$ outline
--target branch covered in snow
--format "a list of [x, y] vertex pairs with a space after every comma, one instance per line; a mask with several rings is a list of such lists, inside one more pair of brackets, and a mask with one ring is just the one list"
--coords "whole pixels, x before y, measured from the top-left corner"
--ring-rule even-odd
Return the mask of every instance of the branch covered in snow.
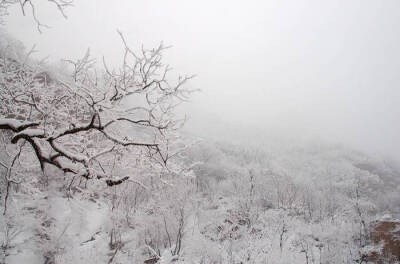
[[0, 118], [0, 129], [7, 129], [11, 130], [15, 132], [19, 132], [28, 128], [32, 127], [39, 126], [40, 123], [36, 122], [22, 122], [18, 120], [10, 118]]
[[28, 142], [39, 163], [42, 170], [49, 164], [57, 167], [66, 173], [71, 173], [88, 179], [97, 178], [105, 179], [108, 186], [117, 185], [127, 180], [130, 176], [114, 177], [112, 169], [104, 165], [109, 159], [124, 153], [123, 149], [131, 150], [135, 148], [143, 148], [143, 154], [160, 166], [166, 166], [169, 159], [177, 154], [170, 154], [169, 133], [179, 128], [184, 120], [175, 117], [174, 109], [181, 103], [186, 101], [192, 91], [185, 89], [184, 84], [194, 76], [178, 77], [174, 83], [169, 77], [170, 67], [162, 63], [162, 54], [166, 48], [162, 44], [155, 49], [142, 49], [136, 53], [128, 45], [123, 35], [119, 32], [125, 50], [122, 60], [122, 67], [118, 69], [110, 69], [103, 59], [103, 74], [99, 74], [98, 66], [88, 50], [82, 58], [77, 60], [65, 60], [66, 67], [72, 66], [70, 76], [45, 70], [34, 62], [27, 63], [26, 57], [23, 61], [4, 50], [0, 51], [0, 91], [0, 129], [12, 132], [9, 142], [15, 144], [21, 140]]
[[[24, 16], [29, 12], [33, 18], [35, 22], [37, 29], [41, 34], [43, 28], [48, 28], [48, 25], [42, 23], [38, 16], [37, 5], [36, 1], [28, 0], [0, 0], [0, 22], [3, 22], [3, 17], [9, 15], [8, 9], [15, 5], [19, 5], [21, 11]], [[48, 0], [49, 3], [53, 4], [64, 18], [68, 18], [65, 12], [66, 8], [67, 8], [73, 5], [73, 0]]]

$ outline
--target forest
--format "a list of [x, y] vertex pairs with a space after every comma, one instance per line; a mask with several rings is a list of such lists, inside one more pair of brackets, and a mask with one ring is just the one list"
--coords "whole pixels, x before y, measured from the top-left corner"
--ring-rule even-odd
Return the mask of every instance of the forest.
[[[224, 126], [219, 133], [213, 131], [213, 121], [206, 121], [206, 126], [185, 129], [190, 113], [185, 108], [200, 91], [193, 85], [200, 76], [182, 74], [168, 64], [170, 47], [162, 43], [148, 48], [128, 38], [122, 30], [115, 30], [114, 36], [119, 42], [120, 55], [116, 64], [103, 57], [99, 59], [88, 49], [82, 49], [79, 59], [64, 59], [55, 63], [35, 58], [36, 47], [28, 48], [6, 27], [10, 16], [28, 16], [35, 32], [40, 35], [57, 28], [48, 28], [40, 14], [42, 3], [32, 0], [0, 0], [0, 101], [0, 264], [121, 263], [169, 264], [176, 263], [221, 264], [268, 263], [274, 264], [382, 263], [400, 263], [400, 167], [396, 160], [362, 151], [349, 145], [321, 140], [272, 141], [250, 132], [251, 128], [242, 126], [243, 131], [230, 137], [236, 126]], [[49, 0], [50, 11], [60, 20], [67, 16], [69, 10], [76, 8], [72, 0]]]

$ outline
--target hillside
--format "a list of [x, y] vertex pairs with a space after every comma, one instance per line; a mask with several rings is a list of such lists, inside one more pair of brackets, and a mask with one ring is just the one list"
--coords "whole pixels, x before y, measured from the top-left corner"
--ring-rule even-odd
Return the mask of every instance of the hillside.
[[[371, 224], [383, 217], [395, 218], [399, 213], [398, 172], [386, 163], [372, 159], [360, 153], [335, 146], [308, 146], [292, 149], [283, 149], [278, 152], [216, 142], [202, 142], [192, 147], [182, 158], [185, 164], [191, 164], [195, 176], [188, 178], [174, 177], [160, 181], [150, 188], [156, 178], [140, 179], [149, 189], [145, 189], [134, 183], [104, 189], [92, 183], [87, 185], [75, 184], [69, 191], [65, 189], [69, 181], [54, 170], [51, 181], [45, 187], [36, 181], [25, 184], [13, 196], [9, 211], [14, 212], [2, 218], [3, 230], [8, 230], [8, 244], [3, 249], [5, 263], [21, 263], [29, 259], [30, 263], [42, 263], [47, 259], [60, 263], [148, 263], [152, 263], [160, 257], [159, 263], [168, 263], [167, 258], [175, 259], [176, 263], [357, 263], [379, 248], [370, 237]], [[180, 246], [179, 254], [172, 257], [171, 252], [175, 250], [179, 240]]]

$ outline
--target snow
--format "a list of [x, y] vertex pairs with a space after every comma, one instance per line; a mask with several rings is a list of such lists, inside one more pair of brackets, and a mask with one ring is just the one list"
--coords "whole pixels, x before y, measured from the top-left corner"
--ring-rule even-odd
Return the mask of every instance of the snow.
[[[54, 252], [56, 263], [107, 263], [115, 252], [114, 263], [141, 263], [145, 259], [150, 259], [144, 245], [144, 239], [166, 239], [162, 217], [166, 216], [169, 231], [173, 239], [171, 248], [161, 247], [159, 263], [167, 264], [227, 262], [248, 263], [248, 257], [254, 263], [305, 263], [305, 252], [311, 256], [336, 263], [354, 258], [347, 252], [365, 252], [378, 249], [380, 245], [367, 245], [364, 251], [359, 251], [353, 237], [359, 234], [359, 224], [351, 194], [346, 196], [349, 186], [337, 185], [333, 196], [325, 190], [321, 194], [319, 188], [326, 188], [320, 182], [304, 181], [308, 189], [301, 189], [302, 184], [289, 177], [292, 169], [296, 167], [294, 175], [310, 173], [312, 169], [300, 166], [294, 158], [288, 166], [280, 157], [275, 157], [288, 174], [280, 183], [283, 189], [295, 185], [300, 200], [292, 203], [293, 208], [285, 207], [286, 199], [278, 207], [274, 201], [276, 186], [264, 176], [260, 178], [255, 169], [256, 195], [253, 199], [253, 205], [249, 206], [248, 192], [250, 185], [248, 179], [248, 170], [234, 160], [241, 157], [233, 151], [230, 158], [226, 153], [220, 158], [213, 159], [230, 175], [219, 182], [213, 182], [212, 189], [202, 192], [192, 190], [188, 178], [174, 174], [169, 178], [163, 175], [163, 181], [171, 184], [164, 184], [158, 179], [159, 175], [152, 179], [143, 171], [131, 171], [130, 177], [134, 179], [112, 189], [107, 187], [92, 186], [95, 182], [89, 181], [88, 186], [93, 188], [76, 187], [73, 196], [63, 195], [59, 186], [63, 179], [52, 176], [54, 183], [47, 187], [48, 191], [36, 189], [39, 195], [33, 195], [31, 200], [22, 194], [12, 196], [21, 208], [37, 208], [33, 210], [26, 210], [10, 207], [11, 212], [26, 212], [18, 223], [27, 226], [14, 242], [17, 246], [11, 250], [7, 261], [12, 264], [21, 263], [29, 259], [31, 264], [43, 263], [43, 256], [47, 251]], [[337, 158], [326, 160], [313, 154], [311, 157], [316, 169], [327, 164], [337, 172], [329, 174], [331, 182], [336, 182], [335, 177], [344, 177], [351, 182], [349, 177], [354, 177], [348, 164], [337, 162]], [[182, 249], [179, 256], [172, 256], [171, 251], [174, 247], [174, 237], [177, 226], [178, 210], [184, 204], [186, 213]], [[311, 197], [314, 206], [340, 202], [331, 216], [319, 215], [319, 206], [312, 213], [312, 217], [301, 211], [307, 209], [301, 203], [304, 197]], [[145, 193], [149, 199], [136, 206], [127, 225], [126, 208], [133, 199], [139, 199], [138, 191]], [[109, 248], [110, 234], [113, 229], [119, 230], [121, 234], [122, 248], [117, 250]], [[120, 161], [113, 175], [117, 179], [131, 170]], [[209, 173], [210, 164], [202, 163], [197, 166], [203, 174]], [[260, 202], [262, 197], [272, 199], [272, 204], [264, 207]], [[375, 215], [368, 216], [368, 211], [363, 211], [366, 221], [378, 219]], [[360, 201], [359, 205], [366, 205], [368, 210], [370, 201]], [[283, 225], [287, 229], [280, 242]], [[328, 175], [320, 175], [322, 180]], [[69, 183], [71, 179], [67, 177], [65, 181]], [[144, 183], [145, 188], [136, 182]], [[382, 214], [382, 219], [389, 218]], [[368, 181], [371, 177], [363, 177]], [[336, 192], [342, 192], [340, 197]], [[323, 245], [329, 245], [329, 250]], [[306, 160], [304, 155], [301, 160]]]
[[[361, 254], [379, 250], [379, 245], [369, 242], [370, 226], [377, 220], [384, 221], [400, 214], [398, 173], [388, 168], [384, 162], [374, 161], [362, 154], [336, 146], [289, 144], [284, 146], [271, 144], [266, 147], [257, 141], [257, 147], [217, 142], [206, 139], [194, 146], [185, 136], [173, 131], [150, 131], [149, 127], [139, 128], [123, 127], [132, 123], [116, 122], [125, 118], [143, 119], [143, 123], [173, 123], [178, 120], [166, 120], [173, 116], [163, 110], [169, 108], [165, 101], [150, 106], [149, 115], [139, 114], [141, 107], [133, 108], [131, 113], [122, 110], [126, 103], [110, 102], [110, 93], [97, 87], [107, 88], [110, 80], [99, 77], [99, 86], [91, 87], [91, 74], [85, 75], [85, 86], [80, 80], [63, 82], [62, 89], [55, 76], [47, 85], [34, 84], [32, 93], [18, 77], [0, 70], [12, 80], [19, 91], [38, 99], [41, 111], [32, 106], [33, 117], [46, 115], [46, 122], [41, 124], [42, 130], [34, 123], [4, 118], [0, 118], [0, 129], [11, 129], [16, 133], [13, 138], [30, 137], [47, 160], [57, 157], [58, 164], [72, 169], [76, 174], [63, 172], [47, 163], [40, 170], [32, 148], [24, 147], [18, 156], [15, 144], [3, 140], [4, 151], [0, 153], [1, 164], [11, 164], [10, 156], [18, 157], [9, 177], [21, 179], [21, 183], [7, 185], [7, 178], [0, 177], [0, 204], [4, 206], [4, 193], [9, 190], [8, 213], [0, 216], [0, 237], [2, 256], [0, 263], [72, 263], [138, 263], [159, 258], [158, 264], [205, 263], [344, 263], [361, 262]], [[157, 143], [162, 151], [168, 148], [162, 144], [169, 142], [170, 161], [167, 168], [157, 163], [156, 156], [147, 148], [123, 148], [131, 143], [130, 138]], [[102, 124], [113, 123], [104, 131], [92, 130], [76, 133], [79, 124], [87, 124], [91, 109], [101, 111]], [[83, 98], [103, 98], [109, 107], [97, 105], [88, 106]], [[28, 107], [9, 106], [16, 115], [27, 114]], [[127, 179], [120, 184], [111, 186], [104, 185], [104, 179]], [[171, 98], [159, 91], [147, 95], [160, 96], [160, 101]], [[22, 68], [25, 73], [36, 75], [35, 68]], [[134, 102], [147, 104], [145, 98], [137, 98]], [[88, 171], [94, 176], [89, 179], [82, 178]], [[22, 66], [15, 61], [15, 73]], [[114, 75], [116, 86], [121, 76]], [[179, 252], [175, 253], [176, 244], [181, 245]], [[75, 95], [84, 87], [85, 94]], [[138, 92], [137, 97], [147, 96]]]
[[0, 118], [0, 126], [7, 126], [11, 127], [14, 130], [18, 130], [22, 127], [31, 125], [36, 123], [30, 122], [22, 122], [18, 120], [9, 118]]
[[41, 137], [45, 135], [44, 130], [42, 129], [33, 129], [29, 128], [15, 134], [14, 137], [26, 136], [31, 137]]
[[[66, 228], [66, 232], [60, 238], [58, 247], [67, 247], [68, 250], [58, 255], [56, 260], [60, 263], [89, 263], [90, 261], [94, 261], [92, 253], [88, 254], [86, 252], [95, 252], [100, 249], [107, 248], [108, 246], [105, 240], [107, 236], [106, 230], [103, 229], [108, 225], [108, 210], [100, 204], [76, 199], [71, 199], [67, 202], [63, 199], [56, 199], [51, 203], [55, 205], [52, 209], [52, 215], [54, 215], [57, 222], [62, 223], [65, 227], [58, 230], [59, 235], [65, 230], [62, 229]], [[88, 241], [93, 238], [93, 241]]]
[[168, 249], [163, 252], [159, 261], [159, 264], [172, 264], [175, 260], [176, 262], [177, 257], [176, 257], [172, 255], [170, 250]]
[[76, 153], [73, 153], [64, 147], [63, 145], [59, 144], [58, 143], [53, 141], [53, 145], [55, 150], [61, 153], [66, 155], [68, 157], [76, 161], [78, 161], [83, 162], [87, 164], [89, 162], [89, 158], [87, 156]]

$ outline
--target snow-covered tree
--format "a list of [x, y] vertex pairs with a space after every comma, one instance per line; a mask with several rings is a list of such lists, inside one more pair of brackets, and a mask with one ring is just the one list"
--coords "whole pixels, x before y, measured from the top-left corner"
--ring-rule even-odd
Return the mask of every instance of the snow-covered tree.
[[[128, 179], [129, 175], [113, 178], [112, 166], [108, 166], [111, 157], [127, 154], [126, 150], [137, 148], [155, 163], [165, 166], [171, 155], [171, 132], [178, 128], [184, 120], [177, 118], [173, 110], [181, 103], [187, 99], [190, 92], [184, 85], [192, 76], [178, 77], [176, 81], [170, 81], [168, 74], [172, 68], [162, 63], [162, 56], [166, 47], [161, 45], [154, 49], [142, 49], [136, 53], [129, 47], [120, 32], [124, 53], [120, 69], [111, 70], [103, 59], [103, 69], [99, 69], [87, 50], [83, 58], [75, 61], [65, 60], [73, 67], [69, 76], [65, 73], [53, 73], [41, 64], [29, 59], [30, 51], [26, 54], [16, 49], [14, 44], [3, 40], [0, 52], [1, 57], [0, 68], [0, 128], [3, 138], [3, 144], [12, 143], [20, 149], [13, 156], [18, 159], [22, 157], [20, 152], [31, 152], [35, 158], [35, 162], [44, 171], [47, 165], [54, 166], [69, 174], [87, 179], [104, 179], [108, 186], [119, 184]], [[6, 165], [10, 171], [15, 161]]]

